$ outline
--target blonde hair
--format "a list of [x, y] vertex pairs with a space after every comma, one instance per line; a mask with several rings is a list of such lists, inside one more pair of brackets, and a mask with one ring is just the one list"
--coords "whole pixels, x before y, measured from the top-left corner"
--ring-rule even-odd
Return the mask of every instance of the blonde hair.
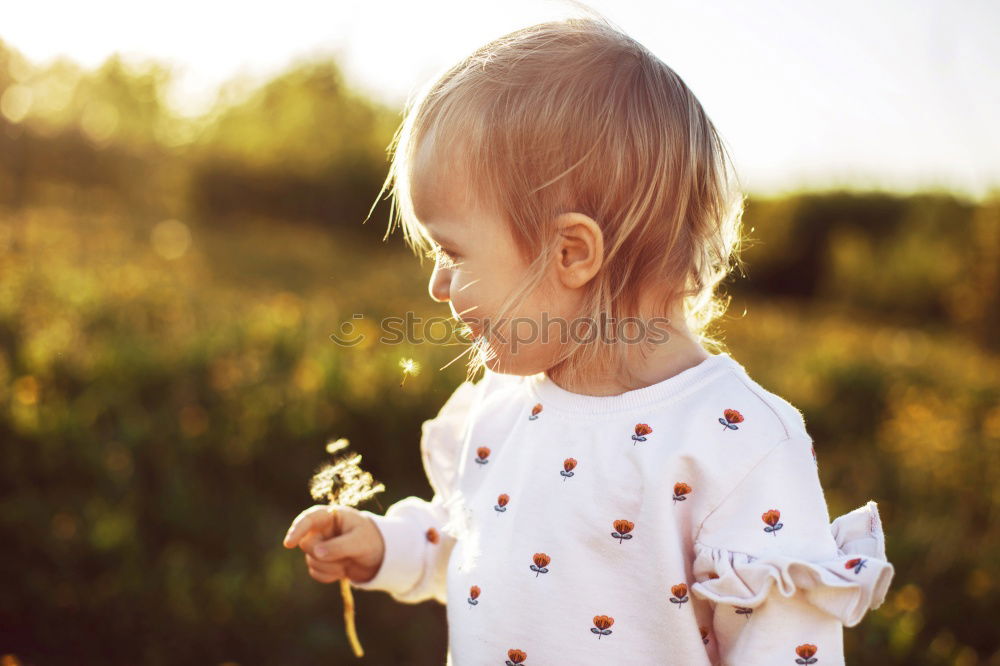
[[[406, 104], [403, 120], [393, 140], [391, 166], [382, 192], [392, 183], [393, 203], [385, 239], [398, 224], [408, 245], [422, 257], [436, 246], [414, 213], [411, 167], [420, 143], [433, 133], [433, 157], [426, 162], [431, 170], [444, 169], [449, 180], [464, 180], [467, 201], [502, 215], [529, 270], [522, 286], [509, 297], [495, 319], [500, 322], [540, 285], [554, 254], [556, 235], [552, 221], [562, 212], [577, 211], [594, 219], [604, 235], [604, 264], [589, 284], [579, 315], [598, 322], [602, 313], [616, 321], [639, 315], [640, 295], [647, 289], [665, 289], [663, 302], [668, 308], [682, 302], [686, 327], [705, 348], [725, 349], [709, 328], [728, 308], [730, 297], [717, 296], [716, 289], [738, 257], [744, 200], [722, 140], [696, 97], [677, 74], [650, 51], [600, 15], [545, 22], [513, 31], [480, 47], [418, 91]], [[568, 343], [558, 360], [560, 376], [578, 377], [583, 368], [624, 368], [627, 342]], [[484, 354], [470, 355], [469, 378], [485, 365]]]

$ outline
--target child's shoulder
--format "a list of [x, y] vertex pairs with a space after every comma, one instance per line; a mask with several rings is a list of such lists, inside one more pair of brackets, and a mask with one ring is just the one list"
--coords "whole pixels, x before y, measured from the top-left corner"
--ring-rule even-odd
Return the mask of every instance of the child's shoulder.
[[706, 510], [715, 505], [767, 457], [776, 455], [794, 460], [795, 469], [807, 469], [813, 464], [812, 439], [807, 430], [802, 412], [790, 402], [754, 380], [736, 360], [729, 358], [722, 364], [725, 370], [717, 372], [680, 400], [651, 411], [648, 416], [648, 425], [655, 435], [658, 429], [670, 438], [670, 446], [654, 449], [658, 453], [649, 461], [653, 470], [677, 469], [678, 462], [700, 486]]
[[483, 402], [509, 402], [513, 396], [523, 397], [525, 394], [524, 390], [531, 377], [501, 373], [485, 368], [483, 375], [475, 384]]
[[512, 392], [518, 392], [525, 378], [520, 376], [500, 374], [486, 368], [483, 375], [475, 381], [467, 380], [458, 385], [440, 409], [434, 420], [439, 420], [443, 418], [467, 418], [476, 412], [481, 412], [492, 402], [508, 402]]
[[669, 412], [673, 418], [682, 418], [690, 432], [704, 432], [716, 433], [711, 439], [739, 438], [744, 444], [756, 444], [765, 448], [787, 439], [810, 440], [802, 412], [786, 399], [764, 387], [748, 374], [740, 363], [726, 353], [720, 364], [720, 371], [687, 395], [678, 404], [664, 405], [664, 413]]
[[[737, 405], [742, 405], [744, 409], [740, 414], [744, 422], [743, 428], [766, 442], [776, 443], [783, 440], [795, 438], [811, 439], [807, 431], [804, 417], [800, 409], [784, 398], [766, 388], [748, 374], [745, 368], [732, 357], [728, 357], [728, 366], [732, 372], [723, 374], [723, 381], [718, 384], [717, 389], [723, 392], [725, 398]], [[750, 415], [754, 417], [754, 426], [749, 420]]]

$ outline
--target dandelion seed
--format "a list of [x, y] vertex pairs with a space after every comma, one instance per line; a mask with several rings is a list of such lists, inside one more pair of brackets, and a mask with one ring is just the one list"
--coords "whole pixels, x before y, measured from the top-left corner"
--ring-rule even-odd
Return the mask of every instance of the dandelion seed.
[[412, 359], [407, 359], [405, 358], [400, 360], [399, 364], [403, 371], [403, 378], [399, 385], [402, 387], [407, 376], [411, 374], [415, 375], [419, 373], [420, 368], [420, 364], [416, 361]]

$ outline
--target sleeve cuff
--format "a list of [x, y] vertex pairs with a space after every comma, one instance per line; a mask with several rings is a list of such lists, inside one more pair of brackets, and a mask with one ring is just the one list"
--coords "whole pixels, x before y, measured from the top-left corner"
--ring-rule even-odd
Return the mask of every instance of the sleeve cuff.
[[385, 547], [383, 561], [376, 575], [370, 580], [363, 583], [351, 582], [353, 587], [364, 590], [384, 591], [391, 594], [405, 592], [418, 583], [422, 569], [421, 551], [424, 546], [425, 534], [421, 527], [405, 517], [389, 517], [362, 510], [361, 514], [372, 519], [381, 533]]

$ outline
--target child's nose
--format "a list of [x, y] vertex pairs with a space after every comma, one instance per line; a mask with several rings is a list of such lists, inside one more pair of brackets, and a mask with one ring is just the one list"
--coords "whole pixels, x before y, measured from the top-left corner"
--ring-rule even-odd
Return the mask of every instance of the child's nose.
[[451, 273], [450, 269], [436, 266], [431, 276], [429, 284], [429, 293], [431, 298], [436, 302], [442, 303], [450, 301], [450, 291]]

